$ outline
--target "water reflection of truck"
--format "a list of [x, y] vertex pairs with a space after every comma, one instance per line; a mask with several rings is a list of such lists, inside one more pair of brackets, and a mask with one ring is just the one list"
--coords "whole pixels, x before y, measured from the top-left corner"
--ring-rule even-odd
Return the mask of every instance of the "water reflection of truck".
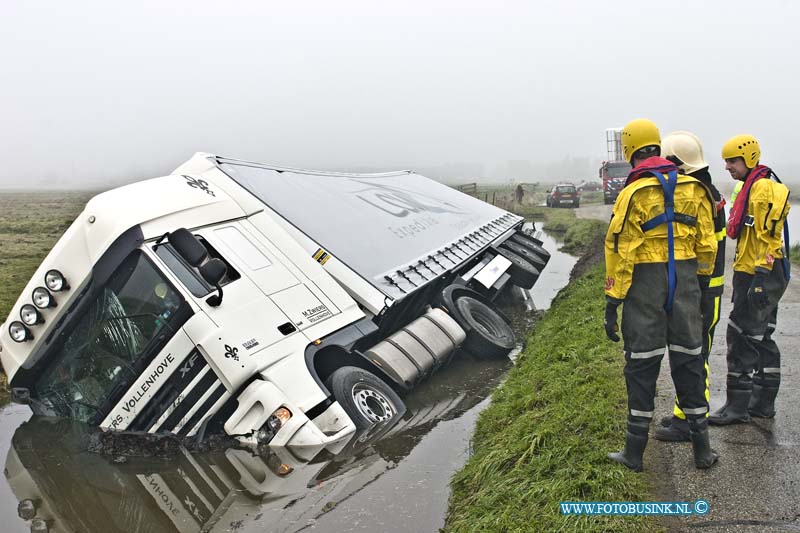
[[404, 411], [398, 391], [409, 390], [443, 364], [459, 345], [484, 355], [505, 355], [514, 345], [514, 332], [494, 308], [492, 299], [512, 285], [532, 287], [549, 256], [538, 241], [520, 232], [523, 219], [411, 172], [358, 175], [287, 169], [199, 154], [168, 176], [121, 187], [93, 198], [37, 270], [0, 331], [0, 355], [16, 401], [29, 404], [36, 414], [68, 417], [104, 428], [192, 436], [223, 431], [245, 442], [317, 450], [336, 443], [354, 431], [389, 419]]
[[[127, 531], [168, 532], [225, 531], [299, 531], [361, 494], [368, 499], [375, 496], [376, 481], [394, 469], [438, 423], [461, 416], [489, 395], [508, 367], [508, 362], [457, 360], [454, 367], [423, 383], [409, 398], [409, 411], [400, 419], [352, 434], [337, 450], [324, 450], [314, 457], [299, 458], [285, 448], [262, 450], [260, 454], [241, 448], [220, 448], [200, 453], [175, 444], [166, 454], [155, 457], [127, 457], [87, 452], [87, 448], [98, 441], [88, 426], [63, 419], [36, 417], [22, 424], [13, 435], [4, 470], [9, 486], [19, 502], [18, 515], [35, 531], [71, 532], [98, 531], [109, 533]], [[326, 530], [332, 529], [326, 522], [316, 525]], [[8, 530], [22, 529], [9, 524]]]
[[626, 179], [631, 169], [630, 164], [622, 157], [621, 138], [621, 128], [606, 129], [607, 156], [607, 160], [602, 163], [599, 172], [599, 176], [603, 183], [604, 201], [605, 204], [613, 204], [624, 185]]

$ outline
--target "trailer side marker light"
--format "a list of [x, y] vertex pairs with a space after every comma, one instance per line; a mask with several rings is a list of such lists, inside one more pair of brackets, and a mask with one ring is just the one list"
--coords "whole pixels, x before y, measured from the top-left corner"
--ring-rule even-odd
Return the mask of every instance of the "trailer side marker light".
[[316, 346], [318, 346], [322, 344], [322, 340], [320, 339], [318, 339], [312, 342]]

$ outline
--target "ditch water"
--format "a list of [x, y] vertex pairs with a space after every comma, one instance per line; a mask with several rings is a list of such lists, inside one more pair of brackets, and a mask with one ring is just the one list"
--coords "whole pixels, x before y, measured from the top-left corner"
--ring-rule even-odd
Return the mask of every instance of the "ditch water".
[[[43, 525], [52, 532], [87, 532], [143, 531], [154, 532], [244, 531], [437, 531], [444, 525], [451, 477], [466, 461], [470, 452], [470, 439], [478, 415], [489, 403], [489, 397], [512, 364], [511, 360], [485, 361], [459, 353], [450, 364], [404, 398], [408, 411], [397, 424], [357, 435], [336, 455], [324, 452], [307, 462], [298, 459], [285, 449], [258, 455], [237, 448], [198, 453], [177, 448], [160, 458], [113, 457], [87, 452], [89, 437], [85, 428], [61, 419], [32, 419], [28, 407], [13, 404], [0, 409], [0, 460], [5, 460], [5, 476], [0, 479], [0, 518], [3, 532], [26, 532]], [[559, 243], [547, 234], [539, 236], [553, 256], [533, 289], [514, 293], [504, 307], [522, 340], [539, 310], [548, 308], [553, 297], [567, 282], [576, 258], [557, 251]]]

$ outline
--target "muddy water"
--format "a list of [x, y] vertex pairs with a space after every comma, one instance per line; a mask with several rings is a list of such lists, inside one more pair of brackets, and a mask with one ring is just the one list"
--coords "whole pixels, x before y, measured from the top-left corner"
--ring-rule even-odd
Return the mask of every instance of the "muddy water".
[[[309, 461], [300, 460], [284, 449], [256, 456], [247, 450], [227, 449], [195, 454], [180, 449], [168, 457], [152, 458], [109, 457], [87, 452], [87, 428], [59, 419], [32, 419], [27, 407], [12, 405], [0, 410], [0, 460], [5, 460], [5, 476], [0, 479], [0, 531], [30, 531], [31, 521], [20, 518], [19, 501], [32, 499], [36, 518], [45, 520], [50, 531], [179, 531], [435, 531], [444, 525], [451, 475], [466, 462], [474, 422], [512, 362], [508, 361], [480, 361], [463, 354], [405, 398], [408, 413], [394, 425], [356, 436], [338, 453], [323, 452]], [[518, 292], [506, 301], [504, 308], [521, 334], [530, 324], [534, 309], [547, 309], [554, 294], [566, 283], [575, 258], [556, 251], [558, 244], [546, 235], [539, 236], [554, 255], [532, 292]]]

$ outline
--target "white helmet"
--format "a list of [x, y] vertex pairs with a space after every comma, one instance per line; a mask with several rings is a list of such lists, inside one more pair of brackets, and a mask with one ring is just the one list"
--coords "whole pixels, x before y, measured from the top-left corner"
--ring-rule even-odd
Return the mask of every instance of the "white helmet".
[[690, 174], [696, 171], [709, 166], [705, 160], [703, 154], [702, 146], [698, 137], [690, 132], [684, 131], [676, 131], [666, 136], [662, 141], [661, 153], [664, 158], [672, 160], [678, 166], [680, 170], [686, 174]]

